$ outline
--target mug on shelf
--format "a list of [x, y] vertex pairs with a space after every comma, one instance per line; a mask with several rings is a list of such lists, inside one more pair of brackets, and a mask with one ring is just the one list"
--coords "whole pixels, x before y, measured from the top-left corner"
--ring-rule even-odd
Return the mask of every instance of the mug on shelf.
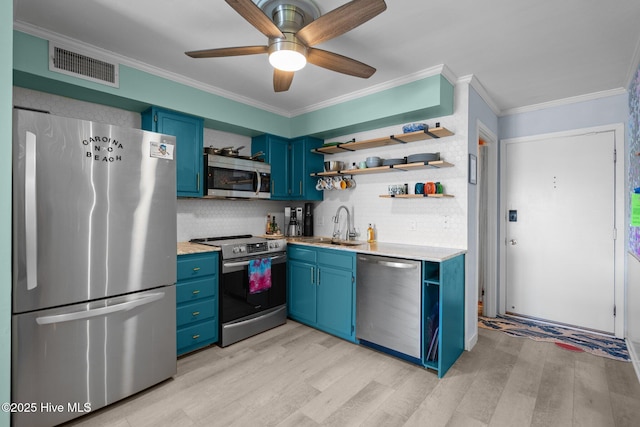
[[424, 194], [424, 183], [417, 183], [415, 184], [414, 193], [417, 194]]

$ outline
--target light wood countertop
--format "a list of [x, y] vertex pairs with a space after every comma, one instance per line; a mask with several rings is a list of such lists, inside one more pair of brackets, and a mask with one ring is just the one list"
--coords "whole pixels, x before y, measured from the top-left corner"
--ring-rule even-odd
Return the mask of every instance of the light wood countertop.
[[218, 251], [221, 249], [215, 247], [189, 242], [177, 242], [177, 255], [182, 255], [211, 252]]

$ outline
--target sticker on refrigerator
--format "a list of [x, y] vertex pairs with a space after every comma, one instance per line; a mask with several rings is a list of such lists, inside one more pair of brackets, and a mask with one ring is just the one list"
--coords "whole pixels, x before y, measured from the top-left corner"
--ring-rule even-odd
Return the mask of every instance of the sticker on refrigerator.
[[174, 160], [174, 145], [163, 142], [151, 141], [150, 144], [150, 157], [160, 158], [163, 159]]

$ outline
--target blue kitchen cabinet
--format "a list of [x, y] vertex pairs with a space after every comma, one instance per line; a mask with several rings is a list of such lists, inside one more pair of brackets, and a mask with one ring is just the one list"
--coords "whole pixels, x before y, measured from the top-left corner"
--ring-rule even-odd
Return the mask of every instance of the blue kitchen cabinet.
[[177, 277], [176, 292], [177, 354], [182, 355], [209, 345], [218, 341], [218, 256], [218, 252], [206, 252], [194, 254], [179, 255], [177, 262]]
[[311, 177], [311, 173], [323, 170], [323, 166], [324, 156], [311, 151], [322, 146], [323, 141], [319, 139], [310, 137], [301, 137], [291, 141], [290, 145], [291, 149], [290, 152], [291, 200], [323, 200], [323, 192], [316, 190], [317, 177]]
[[346, 251], [293, 244], [288, 246], [288, 312], [290, 318], [355, 343], [355, 253]]
[[311, 173], [323, 169], [323, 157], [310, 151], [322, 145], [322, 140], [310, 137], [304, 137], [293, 139], [288, 139], [272, 135], [265, 134], [252, 139], [252, 144], [251, 148], [252, 154], [263, 152], [265, 161], [271, 165], [271, 200], [322, 200], [323, 193], [315, 189], [316, 179], [311, 177]]
[[460, 255], [453, 258], [440, 262], [423, 261], [423, 290], [422, 294], [423, 320], [423, 365], [428, 368], [436, 370], [440, 379], [455, 362], [464, 350], [464, 255]]
[[156, 107], [152, 107], [142, 113], [142, 129], [176, 136], [175, 158], [176, 162], [177, 190], [177, 197], [202, 197], [204, 193], [203, 138], [203, 119]]
[[271, 165], [271, 199], [276, 200], [289, 200], [290, 183], [289, 154], [289, 140], [272, 135], [262, 135], [253, 138], [251, 148], [252, 154], [262, 151], [264, 155], [265, 162]]
[[288, 293], [287, 297], [288, 307], [288, 313], [290, 317], [307, 324], [315, 324], [317, 312], [317, 292], [315, 280], [316, 274], [316, 268], [315, 264], [289, 259], [287, 265], [288, 273]]

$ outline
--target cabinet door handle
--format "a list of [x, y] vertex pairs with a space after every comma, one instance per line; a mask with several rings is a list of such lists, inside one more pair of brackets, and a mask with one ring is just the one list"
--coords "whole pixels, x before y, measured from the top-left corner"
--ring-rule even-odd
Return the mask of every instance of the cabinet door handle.
[[197, 173], [197, 190], [199, 193], [200, 189], [200, 173]]
[[200, 290], [194, 290], [192, 293], [195, 295], [199, 294], [200, 292]]
[[311, 274], [311, 284], [315, 284], [315, 270], [314, 272], [315, 268], [313, 267], [312, 266], [310, 270]]
[[200, 269], [200, 267], [195, 267], [194, 266], [193, 271], [199, 271]]
[[198, 334], [194, 335], [192, 337], [194, 340], [199, 338], [201, 336]]
[[301, 195], [303, 193], [302, 188], [302, 181], [299, 181], [299, 194]]
[[321, 276], [320, 274], [320, 270], [318, 267], [317, 274], [317, 284], [319, 287], [320, 283]]
[[192, 314], [194, 317], [199, 315], [201, 313], [198, 311], [193, 312]]

